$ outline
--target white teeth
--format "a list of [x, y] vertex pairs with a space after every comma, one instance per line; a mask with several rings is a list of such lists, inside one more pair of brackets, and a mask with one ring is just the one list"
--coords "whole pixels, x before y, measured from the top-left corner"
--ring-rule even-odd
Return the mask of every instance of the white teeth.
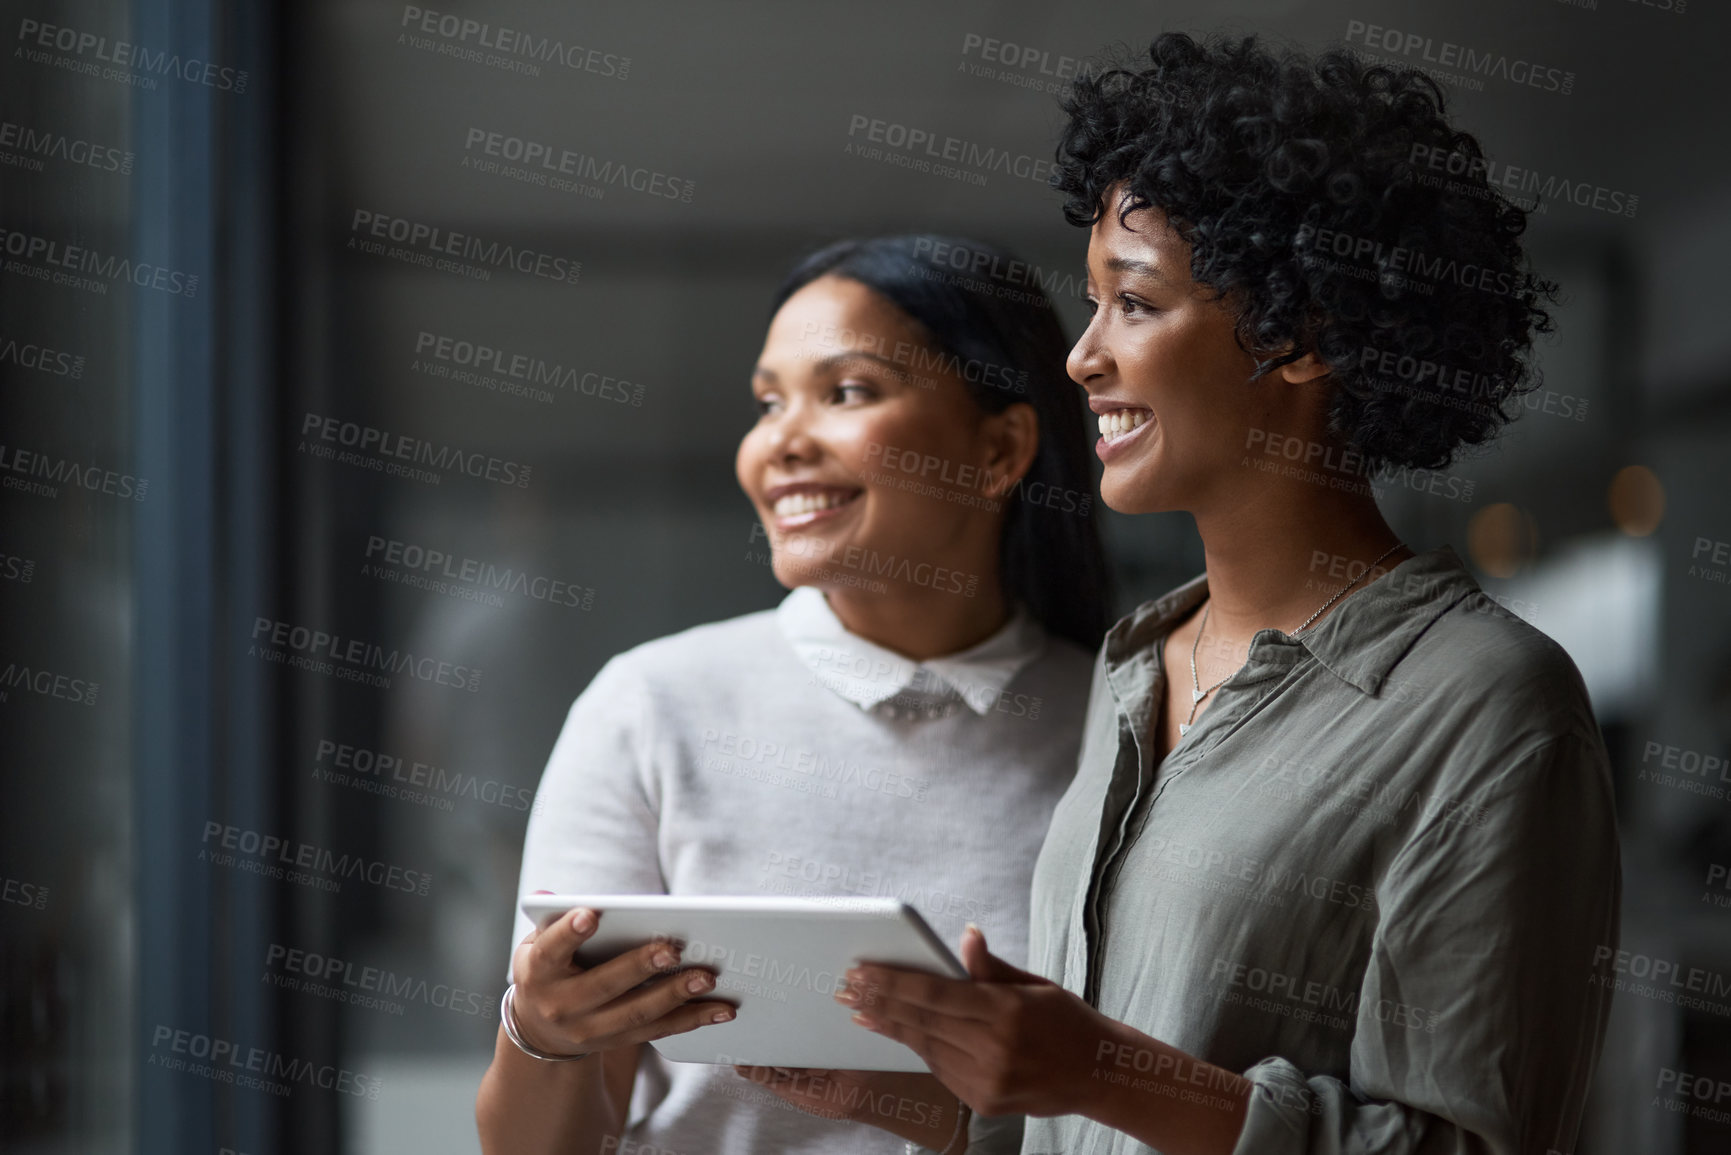
[[830, 508], [840, 505], [851, 499], [855, 495], [831, 491], [817, 493], [807, 492], [798, 492], [784, 495], [773, 504], [773, 513], [779, 517], [793, 516]]
[[1109, 440], [1130, 432], [1145, 423], [1151, 416], [1150, 411], [1138, 409], [1115, 410], [1098, 416], [1098, 423], [1101, 436]]

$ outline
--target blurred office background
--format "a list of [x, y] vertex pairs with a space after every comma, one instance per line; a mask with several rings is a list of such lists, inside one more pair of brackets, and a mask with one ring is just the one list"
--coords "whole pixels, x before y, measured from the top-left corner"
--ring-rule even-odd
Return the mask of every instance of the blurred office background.
[[[860, 116], [1047, 159], [1060, 121], [1050, 82], [1113, 43], [1143, 44], [1161, 29], [1252, 32], [1315, 49], [1370, 23], [1572, 72], [1568, 93], [1494, 79], [1450, 98], [1492, 158], [1590, 191], [1552, 198], [1532, 220], [1531, 253], [1568, 298], [1542, 351], [1548, 394], [1489, 452], [1386, 491], [1385, 508], [1410, 543], [1454, 545], [1493, 595], [1565, 644], [1585, 674], [1615, 760], [1625, 855], [1624, 945], [1630, 975], [1688, 974], [1731, 991], [1731, 911], [1712, 901], [1731, 851], [1731, 358], [1731, 152], [1723, 146], [1725, 10], [1676, 0], [1258, 0], [1074, 3], [507, 2], [3, 0], [0, 76], [0, 608], [0, 782], [0, 1149], [24, 1152], [475, 1152], [472, 1095], [492, 1052], [527, 803], [569, 702], [613, 652], [685, 626], [775, 605], [780, 595], [731, 464], [774, 283], [797, 256], [837, 236], [931, 229], [997, 240], [1077, 285], [1086, 243], [1039, 181], [993, 171], [957, 179], [847, 152]], [[1731, 1150], [1731, 1125], [1664, 1087], [1665, 1072], [1731, 1080], [1731, 1013], [1619, 994], [1581, 1153]], [[1122, 611], [1197, 573], [1201, 552], [1187, 518], [1106, 516]], [[530, 467], [523, 486], [443, 469], [433, 483], [319, 455], [345, 422]], [[312, 633], [443, 662], [446, 675], [395, 674], [388, 689], [289, 664]], [[432, 882], [425, 891], [351, 876], [336, 892], [259, 872], [266, 836]], [[284, 1094], [220, 1082], [169, 1061], [224, 1044], [325, 1071]], [[513, 141], [543, 143], [659, 181], [536, 183], [511, 176]], [[576, 282], [479, 263], [428, 267], [453, 234], [517, 247]], [[394, 975], [398, 996], [367, 1006], [292, 987], [312, 964], [340, 981], [370, 967]], [[545, 363], [539, 393], [512, 391], [523, 379], [459, 364], [470, 344]], [[491, 595], [460, 573], [464, 561], [548, 580]], [[1058, 293], [1072, 337], [1083, 325], [1078, 293]]]

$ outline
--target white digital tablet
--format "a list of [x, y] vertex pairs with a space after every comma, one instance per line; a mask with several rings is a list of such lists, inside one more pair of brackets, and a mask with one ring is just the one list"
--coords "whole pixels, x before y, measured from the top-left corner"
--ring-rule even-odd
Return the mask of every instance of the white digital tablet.
[[703, 998], [729, 1002], [737, 1007], [736, 1018], [652, 1042], [662, 1056], [680, 1062], [922, 1072], [929, 1068], [912, 1049], [851, 1022], [851, 1009], [833, 999], [847, 969], [857, 962], [885, 963], [966, 979], [966, 970], [913, 908], [894, 899], [535, 894], [522, 897], [522, 910], [540, 927], [578, 906], [599, 911], [599, 927], [577, 954], [579, 965], [592, 966], [661, 936], [683, 941], [682, 965], [707, 967], [717, 974], [716, 988]]

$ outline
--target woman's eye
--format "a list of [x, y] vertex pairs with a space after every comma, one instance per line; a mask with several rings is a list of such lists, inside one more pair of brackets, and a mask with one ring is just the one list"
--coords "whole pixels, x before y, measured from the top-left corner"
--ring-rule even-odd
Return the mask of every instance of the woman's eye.
[[836, 385], [833, 392], [837, 397], [845, 401], [861, 401], [868, 400], [875, 396], [875, 390], [869, 385], [858, 383], [844, 383]]
[[1091, 316], [1098, 310], [1098, 301], [1092, 296], [1085, 297], [1085, 306], [1089, 315]]
[[771, 397], [754, 397], [753, 406], [756, 413], [760, 417], [768, 414], [779, 402], [777, 398]]
[[1145, 313], [1154, 311], [1151, 307], [1125, 294], [1119, 294], [1117, 298], [1121, 305], [1123, 312], [1127, 315], [1133, 315], [1139, 310]]

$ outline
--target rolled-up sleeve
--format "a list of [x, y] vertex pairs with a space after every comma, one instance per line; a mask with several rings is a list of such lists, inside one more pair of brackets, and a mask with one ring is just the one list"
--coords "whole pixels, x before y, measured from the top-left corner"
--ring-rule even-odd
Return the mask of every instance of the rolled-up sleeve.
[[1620, 860], [1608, 771], [1598, 736], [1570, 733], [1549, 738], [1517, 757], [1476, 798], [1472, 807], [1433, 815], [1400, 847], [1377, 890], [1381, 915], [1359, 997], [1348, 1080], [1303, 1071], [1282, 1056], [1268, 1057], [1244, 1072], [1254, 1086], [1235, 1155], [1426, 1155], [1443, 1152], [1527, 1155], [1573, 1151], [1608, 1013], [1610, 993], [1593, 981], [1594, 951], [1617, 946], [1621, 889]]
[[[659, 855], [659, 788], [645, 754], [649, 694], [621, 655], [604, 665], [573, 704], [544, 769], [527, 825], [518, 894], [539, 890], [569, 893], [666, 893]], [[519, 909], [511, 943], [512, 950], [533, 927], [532, 922]]]

